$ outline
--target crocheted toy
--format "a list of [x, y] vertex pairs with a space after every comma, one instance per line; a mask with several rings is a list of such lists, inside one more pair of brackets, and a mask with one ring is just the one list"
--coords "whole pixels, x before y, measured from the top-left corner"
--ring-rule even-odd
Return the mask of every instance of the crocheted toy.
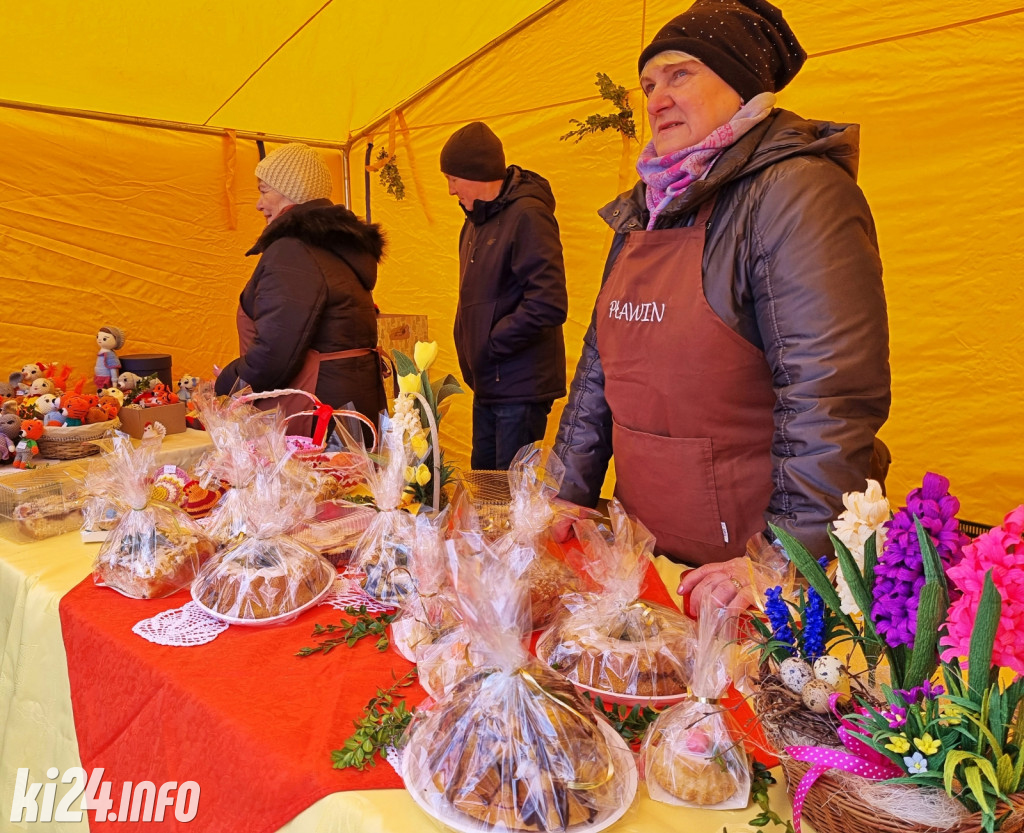
[[20, 434], [21, 438], [16, 445], [13, 465], [15, 468], [26, 469], [35, 468], [33, 460], [35, 456], [39, 454], [38, 439], [42, 436], [44, 428], [42, 421], [38, 420], [25, 420], [21, 426]]
[[92, 424], [106, 422], [111, 418], [106, 411], [97, 404], [89, 408], [84, 419], [85, 424]]
[[99, 396], [98, 407], [104, 410], [108, 419], [114, 419], [119, 413], [121, 406], [121, 400], [115, 396], [110, 394], [104, 394]]
[[160, 421], [150, 422], [145, 423], [141, 440], [153, 440], [162, 441], [165, 437], [167, 432], [166, 428]]
[[98, 389], [112, 384], [116, 384], [120, 373], [121, 365], [117, 355], [114, 351], [121, 348], [125, 342], [125, 333], [117, 327], [100, 327], [95, 338], [99, 348], [94, 368], [94, 381]]
[[17, 393], [24, 395], [28, 393], [33, 381], [40, 377], [44, 376], [46, 367], [44, 363], [38, 362], [25, 365], [21, 371], [21, 379], [18, 384]]
[[106, 397], [114, 398], [117, 402], [119, 407], [124, 403], [125, 393], [115, 386], [116, 387], [106, 387], [98, 390], [97, 394], [101, 401]]
[[23, 375], [19, 372], [12, 372], [9, 376], [8, 382], [0, 382], [0, 402], [10, 399], [13, 399], [16, 395], [17, 390]]
[[120, 373], [113, 382], [120, 391], [125, 395], [132, 393], [143, 381], [142, 377], [128, 371]]
[[17, 412], [17, 407], [13, 400], [4, 405], [0, 413], [0, 464], [8, 464], [13, 462], [16, 448], [16, 441], [20, 436], [21, 425], [22, 421]]
[[32, 382], [27, 393], [28, 396], [37, 397], [46, 394], [57, 394], [58, 389], [56, 383], [52, 378], [44, 377], [39, 377]]
[[58, 397], [51, 393], [46, 393], [39, 396], [36, 400], [34, 404], [35, 411], [39, 416], [45, 427], [54, 426], [60, 426], [64, 424], [65, 418], [61, 410], [60, 402]]
[[62, 412], [66, 418], [65, 426], [82, 426], [90, 408], [98, 404], [98, 397], [91, 394], [65, 394], [61, 401], [62, 407]]
[[201, 381], [197, 376], [185, 375], [181, 377], [178, 383], [177, 395], [180, 401], [188, 403], [191, 399], [195, 389]]
[[156, 383], [150, 389], [139, 394], [133, 399], [133, 404], [143, 407], [153, 407], [177, 403], [179, 399], [178, 395], [170, 391], [169, 387], [162, 383]]

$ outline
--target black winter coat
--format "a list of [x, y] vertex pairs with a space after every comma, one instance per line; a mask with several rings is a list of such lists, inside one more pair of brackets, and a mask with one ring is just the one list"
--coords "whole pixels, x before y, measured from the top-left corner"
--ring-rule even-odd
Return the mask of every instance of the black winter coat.
[[[255, 322], [256, 335], [247, 352], [227, 365], [216, 380], [216, 393], [229, 394], [239, 379], [259, 392], [288, 386], [299, 370], [309, 348], [324, 353], [377, 346], [377, 324], [372, 292], [386, 241], [377, 225], [367, 225], [346, 208], [322, 198], [292, 207], [269, 224], [248, 254], [263, 255], [240, 296], [241, 309]], [[341, 409], [350, 403], [375, 423], [386, 403], [377, 354], [322, 362], [315, 394], [324, 402]]]
[[463, 378], [481, 404], [550, 402], [566, 394], [566, 365], [562, 325], [566, 320], [568, 304], [561, 244], [554, 214], [555, 200], [546, 179], [537, 174], [511, 165], [499, 195], [492, 202], [476, 201], [460, 232], [460, 279], [458, 307], [454, 327], [454, 338]]

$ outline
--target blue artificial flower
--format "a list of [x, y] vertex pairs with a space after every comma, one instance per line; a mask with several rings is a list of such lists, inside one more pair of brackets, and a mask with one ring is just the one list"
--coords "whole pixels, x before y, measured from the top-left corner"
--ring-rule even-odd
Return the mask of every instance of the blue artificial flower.
[[928, 768], [925, 756], [920, 752], [915, 752], [913, 756], [903, 757], [904, 764], [907, 768], [908, 773], [915, 774], [926, 772]]
[[782, 596], [782, 589], [780, 585], [775, 587], [766, 589], [765, 594], [766, 599], [765, 611], [771, 625], [773, 638], [791, 647], [795, 647], [794, 637], [790, 624], [790, 619], [788, 607]]
[[825, 607], [823, 601], [813, 586], [808, 590], [802, 625], [803, 648], [805, 660], [812, 662], [821, 655], [825, 653], [824, 637], [825, 615]]

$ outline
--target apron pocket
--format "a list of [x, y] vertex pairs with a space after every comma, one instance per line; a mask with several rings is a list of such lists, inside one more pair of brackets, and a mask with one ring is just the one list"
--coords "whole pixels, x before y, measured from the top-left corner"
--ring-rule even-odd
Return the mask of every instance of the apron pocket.
[[630, 514], [635, 514], [658, 538], [659, 532], [717, 547], [725, 545], [714, 474], [711, 438], [673, 438], [633, 430], [614, 422], [612, 443], [616, 476], [615, 494]]

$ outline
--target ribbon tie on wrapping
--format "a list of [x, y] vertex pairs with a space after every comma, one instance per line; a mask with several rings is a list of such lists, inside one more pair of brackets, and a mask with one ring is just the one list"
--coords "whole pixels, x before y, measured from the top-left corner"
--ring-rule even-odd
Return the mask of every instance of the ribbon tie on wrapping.
[[320, 402], [315, 409], [314, 414], [316, 418], [313, 442], [318, 446], [323, 447], [327, 431], [333, 416], [333, 410], [332, 406]]
[[835, 708], [840, 694], [832, 694], [829, 699], [830, 710], [842, 721], [837, 734], [847, 751], [829, 747], [809, 746], [788, 746], [784, 751], [796, 760], [812, 764], [797, 786], [793, 800], [793, 820], [796, 833], [801, 833], [801, 823], [802, 809], [807, 795], [820, 776], [830, 769], [836, 769], [857, 775], [868, 780], [879, 781], [904, 776], [904, 772], [888, 758], [866, 744], [854, 728]]

